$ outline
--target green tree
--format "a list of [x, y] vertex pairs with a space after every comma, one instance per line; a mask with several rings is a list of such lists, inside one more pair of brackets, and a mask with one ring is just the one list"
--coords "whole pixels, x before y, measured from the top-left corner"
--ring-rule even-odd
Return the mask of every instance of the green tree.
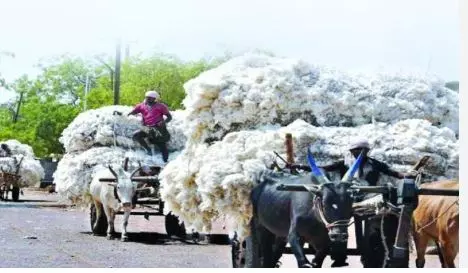
[[[149, 57], [142, 57], [138, 56], [127, 59], [122, 63], [121, 72], [121, 82], [120, 89], [121, 95], [120, 102], [124, 105], [133, 105], [142, 101], [145, 92], [149, 90], [159, 90], [162, 99], [173, 110], [181, 108], [181, 103], [185, 95], [183, 84], [192, 78], [197, 77], [200, 73], [217, 65], [224, 59], [216, 59], [210, 62], [203, 60], [192, 62], [184, 62], [172, 56], [157, 54]], [[113, 105], [113, 93], [111, 88], [112, 84], [112, 77], [101, 77], [96, 82], [96, 87], [92, 89], [87, 98], [90, 108], [97, 108], [106, 105]]]
[[[11, 86], [11, 90], [22, 96], [18, 118], [15, 123], [14, 119], [19, 101], [10, 103], [0, 108], [0, 140], [7, 139], [14, 139], [32, 146], [37, 156], [45, 156], [52, 153], [59, 154], [64, 152], [62, 145], [58, 140], [62, 132], [82, 110], [86, 99], [88, 109], [100, 107], [113, 104], [113, 92], [112, 85], [113, 81], [112, 58], [100, 56], [89, 59], [78, 58], [68, 55], [62, 55], [41, 63], [39, 76], [32, 78], [24, 76], [17, 79]], [[121, 71], [121, 105], [134, 105], [142, 100], [145, 92], [152, 89], [158, 89], [163, 100], [173, 110], [181, 108], [181, 103], [185, 95], [183, 84], [192, 78], [224, 61], [227, 57], [191, 62], [184, 62], [172, 56], [157, 54], [149, 57], [136, 56], [125, 60], [122, 64]], [[90, 91], [86, 97], [84, 93], [86, 78], [90, 85]]]

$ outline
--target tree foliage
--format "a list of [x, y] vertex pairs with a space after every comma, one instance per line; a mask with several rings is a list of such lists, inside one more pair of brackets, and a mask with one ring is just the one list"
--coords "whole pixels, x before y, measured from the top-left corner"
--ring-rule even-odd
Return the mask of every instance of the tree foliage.
[[[0, 107], [0, 140], [14, 139], [32, 146], [36, 155], [40, 157], [64, 152], [63, 147], [58, 140], [62, 132], [75, 117], [84, 110], [85, 100], [87, 110], [113, 104], [113, 60], [104, 56], [98, 56], [88, 59], [79, 58], [67, 55], [63, 55], [39, 64], [40, 71], [39, 75], [32, 79], [25, 75], [19, 78], [11, 84], [10, 89], [17, 93], [18, 97], [22, 93], [22, 99]], [[196, 77], [202, 72], [220, 63], [224, 58], [216, 59], [212, 61], [203, 60], [192, 62], [184, 62], [174, 57], [163, 55], [155, 55], [148, 57], [136, 56], [123, 61], [121, 66], [120, 105], [134, 105], [142, 101], [145, 92], [149, 90], [159, 90], [163, 101], [173, 110], [180, 109], [182, 101], [185, 95], [183, 84], [190, 79]], [[85, 87], [87, 80], [90, 87], [89, 94], [85, 96]], [[17, 104], [20, 103], [20, 112], [16, 113]], [[15, 114], [19, 116], [15, 121]]]

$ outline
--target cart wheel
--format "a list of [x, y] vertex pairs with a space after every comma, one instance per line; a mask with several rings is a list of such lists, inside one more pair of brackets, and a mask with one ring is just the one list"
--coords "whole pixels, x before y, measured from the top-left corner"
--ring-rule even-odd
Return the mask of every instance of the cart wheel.
[[160, 200], [159, 205], [159, 212], [162, 216], [163, 215], [164, 209], [164, 201]]
[[[99, 219], [97, 219], [96, 210], [95, 204], [91, 204], [90, 213], [90, 217], [91, 229], [94, 235], [106, 235], [108, 226], [107, 218], [103, 210], [101, 215]], [[97, 224], [95, 228], [94, 229], [94, 225], [96, 222], [97, 220]], [[102, 206], [101, 204], [101, 208], [102, 210]]]
[[16, 202], [19, 200], [20, 190], [20, 188], [16, 186], [15, 185], [12, 189], [12, 200]]
[[169, 237], [173, 235], [174, 235], [181, 238], [185, 238], [186, 236], [186, 232], [184, 223], [179, 224], [179, 222], [178, 217], [169, 212], [165, 217], [165, 226], [167, 234]]
[[6, 198], [4, 196], [5, 188], [2, 184], [0, 187], [0, 200], [6, 200]]
[[243, 241], [241, 244], [237, 238], [237, 233], [234, 238], [231, 241], [231, 246], [232, 266], [234, 268], [244, 268], [245, 266], [245, 257], [246, 245], [246, 241]]

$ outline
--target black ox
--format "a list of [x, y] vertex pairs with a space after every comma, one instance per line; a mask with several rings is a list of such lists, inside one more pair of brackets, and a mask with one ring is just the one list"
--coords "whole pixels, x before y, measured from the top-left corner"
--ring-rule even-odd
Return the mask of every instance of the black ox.
[[[352, 214], [353, 196], [358, 187], [349, 182], [358, 168], [361, 161], [362, 154], [356, 161], [346, 174], [341, 181], [330, 182], [317, 166], [309, 150], [308, 155], [308, 161], [312, 171], [312, 176], [295, 176], [282, 173], [265, 172], [261, 176], [261, 182], [252, 190], [251, 197], [253, 208], [253, 216], [251, 222], [251, 246], [247, 251], [247, 266], [274, 268], [288, 242], [297, 261], [299, 267], [321, 267], [326, 256], [330, 253], [330, 249], [340, 253], [347, 253], [348, 228]], [[315, 248], [316, 254], [311, 264], [305, 256], [303, 246], [305, 241]]]

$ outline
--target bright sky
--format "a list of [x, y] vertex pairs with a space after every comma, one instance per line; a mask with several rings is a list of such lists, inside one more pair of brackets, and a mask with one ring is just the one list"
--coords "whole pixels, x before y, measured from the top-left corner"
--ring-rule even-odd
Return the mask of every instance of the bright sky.
[[68, 52], [84, 56], [100, 53], [114, 54], [116, 37], [120, 36], [123, 40], [131, 42], [131, 52], [147, 52], [153, 49], [163, 52], [174, 54], [183, 59], [193, 59], [221, 54], [225, 51], [237, 52], [257, 48], [271, 51], [277, 55], [302, 58], [311, 63], [324, 64], [345, 70], [378, 71], [420, 71], [433, 73], [448, 81], [460, 79], [460, 25], [458, 0], [253, 0], [150, 0], [146, 1], [90, 0], [71, 1], [55, 0], [0, 0], [0, 51], [11, 51], [17, 55], [14, 59], [4, 57], [0, 58], [0, 72], [10, 81], [24, 73], [34, 74], [33, 65], [37, 64], [39, 59]]

